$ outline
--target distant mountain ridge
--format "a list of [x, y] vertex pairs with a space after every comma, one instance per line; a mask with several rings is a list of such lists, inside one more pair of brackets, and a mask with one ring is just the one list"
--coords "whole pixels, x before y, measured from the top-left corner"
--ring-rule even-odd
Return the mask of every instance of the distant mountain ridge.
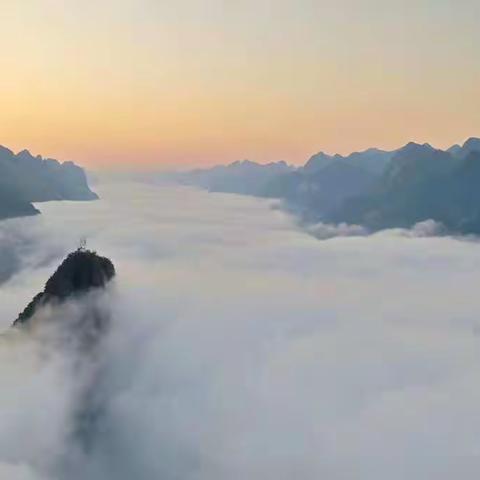
[[431, 219], [441, 223], [451, 231], [480, 234], [480, 150], [475, 150], [471, 146], [474, 142], [470, 142], [470, 146], [460, 152], [456, 149], [455, 156], [449, 151], [437, 150], [428, 145], [410, 144], [397, 152], [384, 174], [380, 177], [372, 189], [362, 195], [351, 197], [336, 211], [331, 214], [329, 219], [335, 222], [344, 222], [364, 225], [373, 230], [396, 227], [409, 227], [418, 222]]
[[346, 162], [342, 159], [329, 162], [322, 168], [308, 169], [304, 168], [285, 174], [277, 176], [269, 182], [263, 192], [263, 196], [273, 198], [281, 198], [296, 210], [301, 212], [305, 218], [316, 217], [339, 207], [345, 199], [351, 196], [360, 194], [368, 189], [373, 184], [376, 177], [369, 171]]
[[382, 172], [392, 157], [395, 153], [395, 151], [386, 151], [375, 148], [371, 148], [364, 151], [358, 152], [354, 152], [347, 156], [343, 156], [338, 154], [330, 155], [320, 152], [312, 156], [303, 167], [306, 172], [312, 173], [321, 169], [337, 161], [341, 161], [347, 164], [361, 168], [373, 174], [378, 174]]
[[448, 152], [458, 158], [466, 158], [469, 154], [480, 150], [480, 138], [470, 137], [462, 146], [458, 145], [454, 145], [448, 149]]
[[89, 187], [84, 170], [71, 162], [60, 163], [56, 160], [32, 155], [27, 149], [15, 154], [6, 147], [0, 146], [0, 219], [35, 214], [39, 211], [33, 207], [32, 202], [40, 202], [54, 200], [93, 200], [99, 198]]
[[450, 230], [465, 233], [480, 233], [480, 181], [480, 138], [471, 137], [462, 145], [455, 145], [444, 151], [425, 144], [411, 142], [396, 150], [386, 151], [374, 148], [344, 156], [340, 155], [329, 155], [323, 152], [313, 155], [303, 167], [294, 168], [282, 162], [262, 165], [247, 161], [180, 174], [187, 184], [194, 185], [213, 191], [237, 193], [273, 198], [278, 198], [308, 221], [317, 221], [358, 224], [374, 230], [393, 227], [408, 227], [418, 222], [431, 219], [442, 223]]
[[233, 193], [258, 196], [262, 196], [267, 185], [274, 177], [293, 171], [294, 167], [288, 165], [283, 161], [263, 165], [247, 160], [232, 162], [230, 165], [221, 165], [206, 169], [198, 169], [187, 172], [173, 174], [171, 178], [183, 184], [199, 186], [213, 192]]

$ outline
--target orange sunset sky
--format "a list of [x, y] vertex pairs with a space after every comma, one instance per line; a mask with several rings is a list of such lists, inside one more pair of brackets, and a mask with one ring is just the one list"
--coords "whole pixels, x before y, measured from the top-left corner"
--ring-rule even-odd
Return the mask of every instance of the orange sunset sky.
[[480, 27], [480, 2], [476, 0], [316, 0], [237, 1], [191, 0], [163, 1], [143, 0], [2, 0], [0, 38], [2, 65], [1, 76], [0, 143], [16, 151], [27, 147], [31, 152], [77, 162], [88, 167], [168, 168], [229, 162], [246, 158], [261, 162], [282, 160], [303, 164], [310, 155], [318, 151], [346, 153], [374, 146], [392, 149], [412, 140], [445, 147], [480, 133]]

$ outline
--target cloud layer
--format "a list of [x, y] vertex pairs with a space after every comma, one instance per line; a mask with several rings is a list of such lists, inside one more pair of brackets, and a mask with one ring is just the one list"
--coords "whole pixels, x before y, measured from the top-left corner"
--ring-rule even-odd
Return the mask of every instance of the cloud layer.
[[[437, 227], [431, 224], [420, 225], [412, 232], [391, 231], [369, 236], [341, 227], [339, 236], [330, 228], [324, 242], [297, 228], [289, 217], [262, 200], [173, 188], [160, 188], [136, 184], [103, 184], [98, 190], [104, 200], [95, 203], [41, 203], [42, 216], [0, 223], [1, 247], [17, 258], [0, 291], [0, 320], [5, 329], [49, 276], [65, 253], [76, 247], [81, 236], [87, 236], [90, 247], [113, 259], [119, 277], [102, 300], [112, 312], [113, 327], [94, 366], [88, 363], [79, 376], [71, 375], [75, 364], [74, 353], [46, 347], [43, 340], [6, 335], [0, 345], [0, 472], [12, 479], [113, 479], [252, 480], [277, 479], [380, 480], [476, 478], [480, 465], [480, 425], [478, 421], [480, 349], [480, 297], [477, 293], [480, 276], [479, 244], [446, 237], [430, 237]], [[72, 424], [80, 393], [93, 368], [98, 375], [97, 390], [103, 406], [90, 449], [80, 448], [72, 436]], [[67, 305], [61, 315], [76, 315], [85, 305]], [[19, 238], [8, 244], [2, 239]]]

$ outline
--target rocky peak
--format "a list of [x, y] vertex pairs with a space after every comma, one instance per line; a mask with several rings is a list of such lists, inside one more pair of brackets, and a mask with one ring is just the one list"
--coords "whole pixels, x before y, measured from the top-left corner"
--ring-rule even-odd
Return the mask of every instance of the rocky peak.
[[69, 254], [46, 283], [43, 291], [37, 294], [15, 321], [13, 325], [19, 325], [26, 324], [33, 316], [39, 308], [47, 304], [54, 303], [61, 303], [68, 299], [84, 294], [93, 289], [104, 288], [107, 284], [115, 275], [115, 269], [113, 264], [108, 258], [99, 256], [95, 252], [81, 248]]

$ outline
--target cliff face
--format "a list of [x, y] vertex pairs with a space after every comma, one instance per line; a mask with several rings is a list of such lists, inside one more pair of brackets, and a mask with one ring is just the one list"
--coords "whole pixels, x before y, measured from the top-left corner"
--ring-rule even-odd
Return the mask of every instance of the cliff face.
[[115, 276], [115, 269], [113, 264], [108, 258], [99, 256], [95, 252], [81, 249], [70, 253], [47, 282], [43, 291], [37, 294], [15, 321], [14, 325], [18, 326], [27, 324], [40, 307], [50, 304], [58, 304], [63, 302], [68, 299], [74, 298], [86, 293], [91, 290], [105, 287], [110, 280]]
[[35, 215], [40, 212], [28, 201], [23, 199], [16, 190], [11, 188], [7, 185], [0, 185], [0, 219], [4, 219], [18, 217]]
[[38, 212], [30, 203], [54, 200], [93, 200], [99, 197], [90, 190], [84, 170], [71, 162], [61, 163], [53, 159], [45, 159], [40, 156], [33, 156], [26, 150], [16, 154], [7, 148], [0, 146], [0, 218], [7, 218], [19, 216], [32, 215]]

